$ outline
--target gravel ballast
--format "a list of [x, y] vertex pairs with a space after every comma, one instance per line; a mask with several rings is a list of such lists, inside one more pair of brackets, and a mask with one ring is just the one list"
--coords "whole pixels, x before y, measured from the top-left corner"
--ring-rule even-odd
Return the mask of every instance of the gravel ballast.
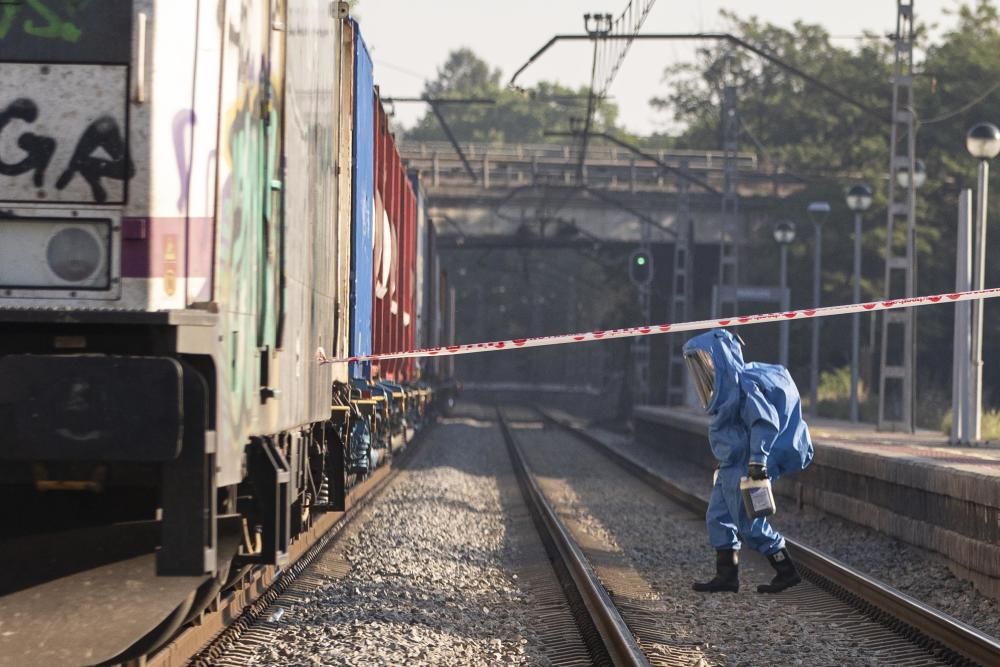
[[[677, 506], [566, 432], [552, 427], [544, 431], [526, 430], [520, 436], [530, 465], [562, 517], [611, 551], [618, 551], [650, 585], [670, 613], [661, 622], [679, 637], [701, 643], [704, 659], [711, 664], [742, 665], [893, 665], [900, 657], [900, 647], [885, 644], [888, 631], [860, 617], [806, 582], [776, 596], [757, 595], [755, 585], [767, 581], [775, 574], [760, 555], [744, 552], [741, 562], [741, 588], [738, 594], [699, 594], [690, 589], [692, 580], [710, 578], [714, 571], [714, 550], [708, 545], [704, 520]], [[859, 635], [859, 622], [870, 628]], [[926, 656], [921, 649], [908, 649]]]
[[513, 473], [492, 412], [472, 406], [433, 428], [400, 477], [347, 528], [344, 535], [302, 575], [311, 582], [309, 593], [299, 593], [291, 603], [285, 595], [264, 616], [270, 619], [246, 634], [239, 651], [246, 659], [241, 664], [266, 665], [487, 665], [548, 664], [537, 628], [541, 625], [532, 608], [533, 594], [519, 586], [517, 561], [526, 539], [510, 528], [507, 491], [498, 481], [511, 480]]
[[[778, 530], [908, 594], [913, 597], [995, 637], [1000, 637], [1000, 602], [977, 591], [972, 583], [955, 575], [944, 557], [810, 507], [799, 508], [787, 497], [778, 497], [778, 513], [770, 520]], [[676, 460], [653, 443], [635, 442], [624, 437], [597, 431], [597, 435], [669, 479], [694, 492], [706, 493], [711, 487], [711, 472], [691, 463]]]

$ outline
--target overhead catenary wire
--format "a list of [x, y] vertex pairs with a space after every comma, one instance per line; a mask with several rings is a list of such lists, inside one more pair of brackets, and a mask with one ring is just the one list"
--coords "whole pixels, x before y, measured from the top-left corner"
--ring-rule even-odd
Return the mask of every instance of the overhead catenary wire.
[[919, 126], [928, 125], [945, 121], [955, 117], [967, 111], [977, 104], [979, 104], [1000, 87], [1000, 80], [999, 80], [978, 96], [964, 104], [958, 108], [933, 118], [919, 121]]
[[[629, 37], [610, 35], [604, 36], [606, 40], [624, 39], [628, 41], [641, 40], [717, 40], [726, 41], [733, 45], [751, 52], [764, 59], [775, 64], [803, 80], [810, 85], [859, 109], [865, 113], [881, 121], [889, 120], [889, 110], [879, 110], [845, 92], [826, 83], [816, 76], [807, 73], [764, 48], [729, 33], [657, 33], [655, 34], [639, 34]], [[594, 39], [591, 35], [558, 34], [554, 36], [533, 54], [529, 58], [513, 75], [508, 85], [515, 88], [517, 78], [557, 42], [587, 40]]]
[[601, 38], [607, 35], [599, 35], [595, 37], [602, 43], [602, 52], [598, 64], [598, 76], [596, 81], [599, 85], [595, 88], [595, 92], [600, 98], [604, 96], [618, 73], [633, 41], [627, 37], [637, 35], [650, 12], [656, 0], [643, 0], [637, 4], [637, 0], [630, 0], [621, 13], [612, 22], [608, 34], [620, 37], [626, 37], [625, 41], [611, 41]]

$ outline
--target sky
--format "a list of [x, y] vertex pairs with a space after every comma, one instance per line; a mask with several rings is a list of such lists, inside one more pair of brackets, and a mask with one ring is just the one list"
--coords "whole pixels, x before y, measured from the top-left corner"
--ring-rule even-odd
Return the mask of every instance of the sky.
[[[451, 50], [466, 46], [504, 73], [504, 82], [556, 33], [583, 33], [583, 13], [621, 13], [629, 0], [361, 0], [355, 12], [375, 63], [375, 78], [383, 96], [413, 96], [421, 94], [425, 80], [433, 78]], [[724, 30], [725, 24], [718, 14], [721, 8], [788, 27], [798, 20], [822, 24], [846, 47], [865, 31], [885, 33], [895, 30], [897, 0], [656, 0], [641, 32], [692, 32]], [[648, 100], [664, 89], [660, 79], [666, 65], [692, 61], [694, 46], [671, 42], [634, 43], [608, 93], [620, 107], [620, 122], [629, 130], [642, 135], [671, 129], [668, 114], [651, 110]], [[552, 48], [521, 75], [517, 84], [530, 85], [542, 79], [574, 86], [589, 84], [591, 52], [587, 43], [561, 43]], [[938, 23], [937, 33], [950, 27], [955, 20], [946, 14], [963, 4], [958, 0], [912, 0], [918, 22]], [[395, 121], [410, 126], [426, 112], [423, 104], [397, 104]]]

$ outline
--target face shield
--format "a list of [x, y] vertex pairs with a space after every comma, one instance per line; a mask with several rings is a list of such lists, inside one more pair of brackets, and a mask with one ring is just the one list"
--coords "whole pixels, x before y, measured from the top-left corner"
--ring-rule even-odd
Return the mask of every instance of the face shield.
[[707, 410], [714, 396], [715, 388], [715, 374], [714, 363], [709, 352], [702, 350], [695, 350], [684, 355], [684, 357], [703, 408]]

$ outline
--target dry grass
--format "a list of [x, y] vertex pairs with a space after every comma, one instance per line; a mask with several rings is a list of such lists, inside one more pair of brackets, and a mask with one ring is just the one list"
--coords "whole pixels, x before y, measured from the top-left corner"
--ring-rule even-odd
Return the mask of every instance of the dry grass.
[[[984, 440], [995, 441], [1000, 442], [1000, 410], [989, 410], [983, 413], [982, 418], [981, 433]], [[940, 426], [941, 430], [946, 434], [951, 434], [952, 418], [952, 411], [949, 409], [942, 419]]]

